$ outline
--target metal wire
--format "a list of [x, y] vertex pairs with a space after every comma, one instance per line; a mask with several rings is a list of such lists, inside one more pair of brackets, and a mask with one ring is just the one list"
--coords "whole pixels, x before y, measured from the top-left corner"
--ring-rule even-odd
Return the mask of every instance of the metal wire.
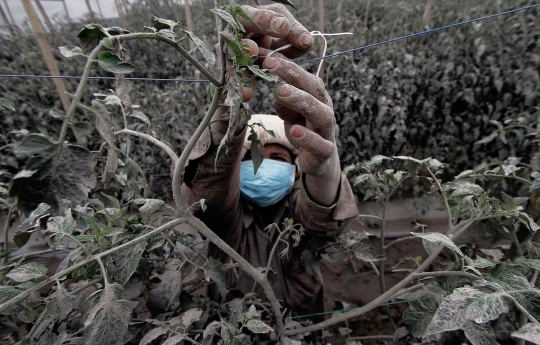
[[[540, 3], [485, 16], [432, 29], [403, 36], [379, 42], [348, 50], [305, 61], [298, 63], [302, 65], [308, 64], [328, 59], [337, 57], [351, 53], [383, 45], [403, 40], [429, 34], [440, 31], [465, 25], [489, 19], [535, 8], [540, 6]], [[0, 74], [0, 79], [13, 78], [31, 78], [54, 79], [80, 79], [83, 77], [77, 76], [58, 76], [36, 75], [28, 75]], [[154, 78], [126, 78], [126, 80], [139, 81], [181, 82], [191, 83], [202, 82], [209, 82], [209, 80], [203, 79], [166, 79]], [[92, 80], [115, 80], [115, 77], [88, 77]]]

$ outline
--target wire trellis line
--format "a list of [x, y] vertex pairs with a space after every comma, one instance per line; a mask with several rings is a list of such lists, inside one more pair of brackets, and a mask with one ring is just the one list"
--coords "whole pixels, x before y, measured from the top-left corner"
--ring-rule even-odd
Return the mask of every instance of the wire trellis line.
[[[305, 61], [298, 63], [302, 65], [308, 64], [319, 61], [337, 57], [351, 53], [368, 49], [395, 42], [425, 35], [469, 24], [515, 13], [535, 8], [540, 7], [540, 3], [510, 10], [469, 20], [448, 25], [411, 34], [374, 43], [344, 51]], [[60, 76], [38, 75], [10, 74], [0, 74], [0, 79], [17, 78], [27, 78], [56, 79], [83, 79], [79, 76]], [[202, 82], [206, 83], [210, 81], [206, 79], [180, 79], [158, 78], [142, 78], [130, 77], [125, 80], [139, 81], [179, 82], [192, 83]], [[90, 80], [115, 80], [115, 77], [89, 77]]]

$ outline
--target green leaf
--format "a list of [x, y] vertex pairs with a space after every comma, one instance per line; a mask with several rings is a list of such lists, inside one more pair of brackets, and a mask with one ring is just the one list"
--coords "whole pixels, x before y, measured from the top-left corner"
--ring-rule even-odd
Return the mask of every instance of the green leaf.
[[161, 18], [152, 15], [151, 20], [151, 24], [155, 29], [160, 30], [166, 29], [170, 30], [174, 30], [176, 28], [181, 28], [182, 26], [181, 24], [175, 21]]
[[125, 300], [119, 300], [122, 288], [119, 284], [106, 284], [101, 297], [97, 303], [88, 313], [84, 324], [86, 328], [84, 333], [83, 344], [107, 344], [122, 345], [124, 336], [128, 330], [128, 324], [130, 320], [133, 304]]
[[523, 212], [520, 212], [519, 215], [519, 221], [527, 226], [530, 230], [535, 232], [539, 230], [540, 230], [540, 226], [527, 214]]
[[22, 220], [21, 225], [34, 223], [35, 220], [38, 220], [43, 217], [49, 214], [46, 212], [50, 209], [49, 205], [44, 203], [40, 203], [34, 211], [32, 211], [30, 215]]
[[72, 125], [72, 127], [77, 134], [82, 135], [87, 135], [91, 134], [92, 130], [92, 128], [91, 126], [88, 122], [84, 121], [75, 121]]
[[411, 232], [412, 235], [415, 236], [419, 237], [427, 241], [441, 245], [442, 245], [457, 253], [458, 254], [463, 257], [464, 255], [462, 251], [458, 248], [452, 240], [445, 235], [441, 233], [435, 233], [437, 232], [429, 233], [419, 233]]
[[85, 56], [83, 50], [79, 47], [72, 45], [67, 46], [59, 47], [59, 50], [62, 55], [67, 58], [70, 58], [78, 56]]
[[519, 271], [515, 269], [512, 265], [506, 262], [503, 262], [490, 271], [490, 275], [485, 277], [490, 281], [498, 284], [507, 291], [516, 290], [526, 290], [530, 288], [530, 284], [526, 277], [522, 276]]
[[9, 286], [0, 286], [0, 303], [4, 303], [14, 298], [20, 294], [23, 290], [16, 289], [15, 287]]
[[216, 58], [213, 52], [208, 48], [206, 44], [190, 31], [186, 30], [182, 30], [194, 43], [203, 56], [203, 57], [209, 64], [212, 68], [214, 66], [216, 62]]
[[104, 30], [102, 26], [98, 24], [87, 24], [89, 25], [84, 25], [82, 30], [78, 34], [79, 43], [83, 50], [86, 52], [93, 50], [106, 35]]
[[24, 310], [20, 310], [17, 316], [18, 316], [21, 321], [25, 323], [32, 323], [36, 320], [37, 316], [37, 314], [31, 309], [22, 309]]
[[166, 265], [164, 274], [160, 276], [161, 282], [157, 287], [151, 290], [148, 299], [148, 305], [153, 310], [165, 311], [169, 309], [172, 303], [181, 290], [182, 284], [182, 272], [178, 269], [178, 265]]
[[19, 249], [0, 249], [0, 259], [2, 259], [8, 256], [12, 253], [17, 251]]
[[250, 131], [250, 136], [249, 134], [248, 140], [251, 141], [251, 156], [253, 161], [254, 167], [254, 174], [256, 174], [258, 170], [264, 159], [264, 147], [262, 143], [258, 138], [257, 134], [254, 130], [253, 127]]
[[213, 258], [209, 258], [207, 262], [204, 266], [204, 274], [205, 278], [208, 282], [212, 281], [215, 282], [222, 297], [226, 297], [227, 291], [225, 277], [225, 273], [222, 265], [220, 261]]
[[522, 327], [517, 331], [511, 333], [512, 337], [525, 340], [537, 345], [540, 345], [540, 325], [539, 325], [532, 323], [528, 323]]
[[48, 269], [44, 265], [35, 262], [31, 262], [18, 267], [10, 271], [6, 276], [12, 280], [19, 283], [28, 281], [40, 278], [46, 276], [48, 273]]
[[219, 34], [224, 38], [226, 43], [231, 49], [234, 55], [233, 60], [240, 66], [248, 66], [252, 65], [257, 60], [257, 56], [249, 56], [245, 51], [240, 44], [232, 34], [224, 31], [220, 31]]
[[244, 11], [240, 5], [236, 4], [234, 4], [232, 10], [235, 14], [237, 16], [239, 16], [247, 20], [257, 27], [258, 29], [262, 31], [262, 28]]
[[229, 13], [221, 9], [211, 9], [210, 11], [215, 14], [227, 23], [232, 30], [236, 33], [242, 32], [246, 32], [243, 26], [238, 22], [238, 20]]
[[141, 340], [139, 344], [140, 345], [146, 345], [150, 343], [168, 331], [166, 328], [161, 327], [157, 327], [149, 331]]
[[16, 156], [31, 156], [33, 155], [51, 151], [56, 147], [56, 144], [52, 142], [49, 138], [41, 134], [29, 134], [14, 148], [14, 152]]
[[134, 71], [137, 68], [131, 64], [126, 62], [122, 62], [122, 61], [119, 57], [112, 53], [107, 51], [103, 51], [98, 54], [98, 63], [100, 67], [109, 72], [115, 73], [126, 74]]
[[409, 308], [404, 312], [403, 317], [406, 328], [413, 336], [418, 337], [422, 337], [431, 321], [433, 317], [437, 310], [438, 305], [435, 298], [428, 298], [426, 299], [421, 299], [417, 301], [413, 301], [409, 302]]
[[32, 228], [27, 230], [18, 231], [14, 234], [13, 239], [14, 243], [20, 248], [24, 246], [29, 240], [31, 236], [35, 231], [36, 230]]
[[262, 321], [260, 320], [254, 319], [250, 319], [246, 324], [246, 326], [251, 332], [256, 333], [267, 333], [273, 331], [273, 328], [272, 328]]
[[146, 241], [143, 241], [134, 246], [126, 249], [119, 252], [115, 255], [114, 264], [114, 277], [117, 282], [123, 285], [128, 281], [137, 268], [139, 262], [146, 247], [147, 243]]

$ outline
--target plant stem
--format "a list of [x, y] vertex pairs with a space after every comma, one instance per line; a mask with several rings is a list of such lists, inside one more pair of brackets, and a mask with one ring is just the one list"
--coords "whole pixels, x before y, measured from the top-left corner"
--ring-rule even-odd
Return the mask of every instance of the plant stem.
[[373, 215], [358, 215], [357, 217], [356, 215], [356, 220], [358, 221], [363, 218], [372, 219], [377, 220], [382, 222], [384, 220], [381, 217]]
[[[180, 212], [183, 208], [182, 187], [184, 175], [184, 167], [192, 150], [211, 120], [211, 119], [219, 105], [223, 89], [222, 87], [218, 87], [215, 92], [211, 105], [195, 132], [188, 142], [175, 166], [173, 176], [173, 194], [176, 206], [177, 212]], [[221, 79], [224, 80], [224, 73]]]
[[99, 256], [96, 260], [97, 260], [100, 266], [102, 272], [102, 276], [105, 284], [107, 287], [110, 283], [109, 282], [108, 276], [108, 273], [102, 260]]
[[439, 271], [437, 272], [433, 272], [415, 273], [411, 274], [416, 278], [424, 278], [440, 276], [462, 277], [466, 277], [470, 279], [475, 280], [484, 279], [481, 277], [470, 273], [455, 271]]
[[[16, 207], [16, 203], [15, 203], [9, 208], [8, 213], [5, 221], [4, 228], [4, 239], [3, 248], [4, 250], [8, 249], [9, 235], [9, 231], [11, 223], [11, 219], [13, 212]], [[2, 259], [2, 263], [6, 263], [7, 257], [6, 257]]]
[[273, 290], [265, 275], [255, 268], [245, 259], [232, 248], [201, 221], [190, 213], [186, 212], [185, 218], [189, 224], [214, 244], [238, 264], [239, 267], [258, 283], [260, 284], [269, 300], [270, 300], [276, 321], [277, 329], [277, 334], [281, 334], [284, 328], [281, 312], [281, 308]]
[[63, 234], [67, 237], [73, 241], [84, 251], [87, 256], [88, 257], [92, 257], [92, 253], [78, 240], [72, 235], [70, 234]]
[[130, 135], [144, 139], [154, 144], [164, 150], [169, 156], [172, 160], [175, 165], [178, 161], [178, 157], [172, 149], [167, 145], [158, 139], [148, 134], [132, 130], [126, 129], [121, 130], [113, 133], [116, 136], [125, 134]]
[[514, 226], [512, 230], [510, 230], [512, 237], [513, 240], [516, 247], [517, 253], [519, 257], [523, 257], [524, 253], [523, 254], [523, 249], [519, 240], [517, 237], [517, 227], [519, 227], [519, 225], [513, 224]]
[[371, 336], [365, 336], [351, 337], [347, 339], [354, 340], [393, 340], [395, 336], [391, 335], [373, 335]]
[[99, 277], [78, 288], [70, 292], [73, 295], [75, 295], [96, 284], [100, 283], [103, 279], [103, 277]]
[[22, 258], [39, 255], [52, 253], [62, 251], [70, 251], [67, 249], [61, 249], [57, 250], [47, 249], [48, 250], [39, 251], [32, 253], [18, 255], [11, 258], [10, 257], [8, 262], [11, 263], [16, 261]]
[[453, 221], [451, 209], [443, 188], [439, 180], [431, 170], [428, 166], [426, 168], [431, 176], [435, 182], [438, 188], [443, 199], [443, 200], [448, 216], [447, 224], [448, 228], [447, 232], [452, 235], [453, 229]]
[[66, 269], [22, 292], [15, 297], [1, 304], [0, 305], [0, 312], [1, 312], [21, 301], [36, 291], [39, 291], [40, 289], [70, 273], [100, 258], [102, 258], [114, 253], [124, 250], [144, 241], [170, 228], [186, 222], [186, 218], [177, 218], [145, 234], [130, 241], [101, 253], [93, 255], [92, 257], [77, 263]]
[[282, 334], [289, 336], [317, 331], [342, 322], [348, 319], [362, 315], [378, 307], [393, 297], [396, 293], [415, 279], [414, 274], [421, 273], [426, 270], [437, 257], [444, 247], [438, 247], [431, 255], [410, 275], [388, 290], [388, 291], [371, 302], [360, 308], [337, 315], [330, 319], [310, 326], [286, 331]]
[[519, 181], [530, 186], [531, 184], [532, 186], [532, 182], [520, 177], [512, 175], [508, 175], [492, 174], [484, 174], [480, 176], [489, 177], [495, 177], [513, 179]]

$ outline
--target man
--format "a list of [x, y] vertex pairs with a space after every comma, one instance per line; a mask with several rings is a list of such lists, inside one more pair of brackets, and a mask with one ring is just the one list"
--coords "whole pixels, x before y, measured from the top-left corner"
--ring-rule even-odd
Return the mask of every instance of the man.
[[[214, 164], [218, 146], [229, 124], [221, 119], [226, 109], [218, 109], [212, 123], [203, 134], [192, 152], [187, 166], [183, 193], [187, 206], [204, 199], [207, 206], [205, 213], [198, 209], [193, 213], [255, 267], [267, 267], [270, 253], [278, 235], [275, 229], [265, 233], [266, 226], [274, 223], [281, 227], [285, 218], [292, 218], [295, 224], [301, 224], [307, 233], [323, 233], [342, 228], [348, 220], [358, 214], [348, 179], [341, 173], [337, 148], [335, 142], [335, 120], [331, 100], [325, 90], [323, 81], [287, 59], [303, 55], [311, 48], [313, 41], [308, 31], [281, 4], [256, 7], [244, 6], [244, 9], [259, 26], [243, 20], [247, 33], [245, 42], [251, 47], [250, 54], [260, 56], [264, 67], [286, 82], [277, 87], [274, 107], [279, 118], [271, 115], [253, 116], [251, 122], [262, 122], [267, 129], [275, 131], [275, 139], [260, 126], [255, 127], [264, 146], [264, 161], [255, 176], [246, 136], [247, 126], [239, 129], [228, 148], [228, 152], [214, 172]], [[287, 307], [299, 313], [323, 309], [322, 284], [317, 278], [307, 273], [301, 259], [303, 250], [291, 246], [287, 256], [280, 258], [279, 254], [285, 245], [281, 244], [271, 259], [269, 279], [278, 299]], [[237, 275], [231, 270], [226, 275], [227, 289], [250, 293], [254, 287], [254, 281], [242, 271]], [[219, 259], [223, 263], [229, 263], [230, 259], [216, 247], [210, 245], [209, 256]], [[292, 47], [266, 58], [269, 51], [290, 43]], [[253, 95], [254, 89], [244, 89], [244, 101], [248, 102]], [[216, 289], [211, 289], [210, 296], [217, 297]], [[257, 286], [255, 291], [262, 294]]]

